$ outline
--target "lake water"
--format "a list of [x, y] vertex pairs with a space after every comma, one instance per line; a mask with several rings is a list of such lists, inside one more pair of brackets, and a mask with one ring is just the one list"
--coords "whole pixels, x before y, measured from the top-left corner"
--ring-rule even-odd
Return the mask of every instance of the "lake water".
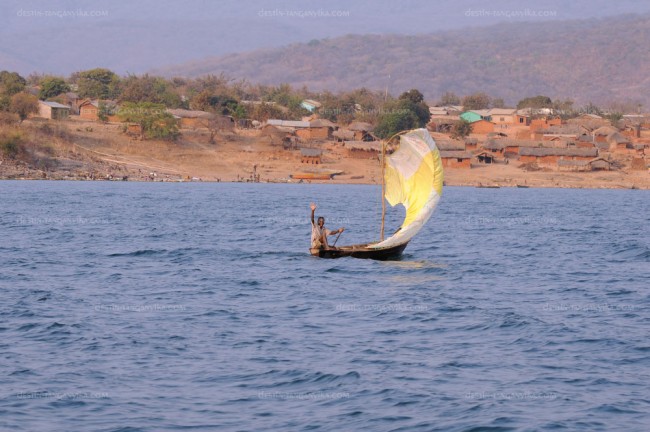
[[[642, 191], [447, 188], [432, 220], [408, 246], [402, 261], [324, 260], [309, 256], [309, 201], [316, 201], [330, 228], [346, 227], [338, 245], [377, 239], [380, 208], [378, 187], [366, 186], [161, 183], [26, 182], [0, 181], [0, 430], [29, 431], [323, 430], [404, 431], [609, 430], [646, 431], [650, 422], [650, 192]], [[400, 211], [390, 211], [388, 229], [398, 227]]]

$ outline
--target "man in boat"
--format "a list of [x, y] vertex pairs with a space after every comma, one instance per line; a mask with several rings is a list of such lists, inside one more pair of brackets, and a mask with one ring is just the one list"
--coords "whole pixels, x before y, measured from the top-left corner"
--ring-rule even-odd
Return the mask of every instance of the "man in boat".
[[344, 232], [344, 227], [332, 231], [324, 227], [325, 220], [322, 216], [317, 218], [317, 224], [314, 219], [314, 214], [317, 206], [313, 203], [310, 204], [311, 212], [312, 235], [311, 238], [311, 249], [330, 249], [330, 247], [327, 240], [327, 236], [335, 235]]

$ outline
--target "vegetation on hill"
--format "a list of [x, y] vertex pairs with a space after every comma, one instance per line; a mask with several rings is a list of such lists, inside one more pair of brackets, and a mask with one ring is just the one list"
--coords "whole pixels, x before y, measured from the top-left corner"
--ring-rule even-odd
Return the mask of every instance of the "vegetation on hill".
[[583, 105], [590, 101], [603, 105], [616, 101], [633, 100], [650, 106], [650, 83], [646, 71], [650, 69], [650, 15], [591, 20], [502, 24], [489, 27], [414, 36], [396, 35], [354, 35], [322, 40], [315, 44], [294, 44], [281, 48], [269, 49], [208, 59], [162, 70], [165, 75], [193, 77], [210, 73], [222, 73], [265, 84], [291, 83], [299, 87], [306, 86], [313, 90], [346, 91], [361, 87], [397, 93], [415, 87], [423, 92], [428, 101], [437, 101], [446, 91], [466, 95], [483, 92], [512, 104], [527, 96], [546, 94], [554, 99], [568, 97]]
[[167, 112], [164, 105], [147, 102], [141, 102], [137, 103], [131, 102], [125, 102], [120, 109], [118, 115], [122, 121], [138, 124], [141, 128], [143, 135], [147, 138], [175, 140], [179, 135], [179, 131], [177, 123], [175, 119], [171, 114]]

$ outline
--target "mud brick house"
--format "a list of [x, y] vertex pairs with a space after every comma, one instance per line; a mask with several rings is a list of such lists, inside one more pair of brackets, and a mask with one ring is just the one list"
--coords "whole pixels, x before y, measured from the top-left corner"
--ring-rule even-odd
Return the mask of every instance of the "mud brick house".
[[450, 168], [463, 168], [470, 169], [471, 165], [472, 153], [465, 151], [449, 151], [441, 150], [440, 155], [443, 167]]
[[598, 156], [598, 150], [595, 148], [556, 148], [534, 147], [521, 147], [519, 151], [519, 160], [524, 163], [535, 162], [541, 165], [557, 165], [559, 160], [577, 160], [588, 161]]

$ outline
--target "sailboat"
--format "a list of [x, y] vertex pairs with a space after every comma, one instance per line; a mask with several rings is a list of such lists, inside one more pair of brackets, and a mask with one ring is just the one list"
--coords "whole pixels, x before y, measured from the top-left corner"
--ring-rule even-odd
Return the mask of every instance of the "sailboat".
[[[434, 141], [426, 129], [415, 129], [399, 134], [399, 148], [390, 155], [386, 154], [386, 141], [382, 146], [382, 217], [379, 241], [361, 244], [323, 249], [313, 248], [309, 250], [312, 255], [322, 258], [332, 258], [349, 257], [383, 260], [398, 259], [412, 238], [422, 229], [433, 213], [441, 197], [443, 182], [443, 169], [439, 151]], [[384, 239], [384, 229], [386, 202], [393, 206], [401, 204], [406, 208], [405, 218], [400, 227], [392, 236]]]

